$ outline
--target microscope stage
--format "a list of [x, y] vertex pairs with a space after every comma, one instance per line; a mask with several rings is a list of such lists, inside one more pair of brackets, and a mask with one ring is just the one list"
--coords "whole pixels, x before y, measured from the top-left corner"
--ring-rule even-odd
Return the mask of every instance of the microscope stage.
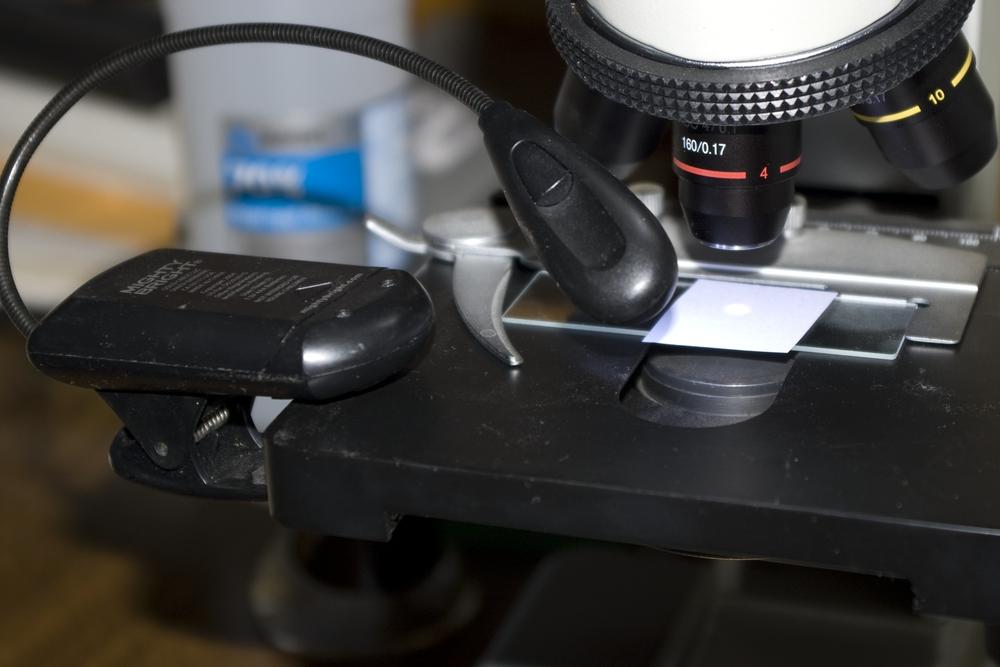
[[522, 368], [506, 368], [481, 347], [462, 323], [454, 306], [450, 266], [433, 261], [420, 276], [435, 302], [437, 321], [434, 345], [417, 369], [377, 389], [328, 404], [293, 403], [267, 431], [269, 499], [274, 516], [286, 525], [317, 533], [386, 540], [399, 517], [409, 515], [507, 527], [701, 553], [744, 556], [908, 579], [913, 584], [917, 608], [928, 613], [972, 617], [1000, 624], [1000, 578], [993, 567], [1000, 557], [1000, 393], [995, 342], [1000, 332], [1000, 273], [989, 268], [963, 340], [957, 347], [908, 343], [894, 362], [799, 353], [773, 405], [762, 416], [730, 426], [702, 429], [662, 426], [635, 417], [619, 399], [648, 349], [636, 338], [521, 327], [508, 331], [526, 360]]

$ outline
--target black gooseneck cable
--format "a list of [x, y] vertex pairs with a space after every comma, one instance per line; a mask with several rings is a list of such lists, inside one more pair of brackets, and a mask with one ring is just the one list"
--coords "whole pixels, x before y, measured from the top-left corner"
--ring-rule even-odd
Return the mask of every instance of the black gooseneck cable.
[[269, 23], [249, 23], [208, 26], [162, 35], [119, 50], [96, 64], [78, 78], [61, 89], [35, 118], [14, 146], [0, 181], [0, 302], [13, 323], [26, 338], [38, 324], [23, 302], [13, 278], [9, 252], [9, 224], [15, 193], [30, 159], [52, 128], [86, 94], [118, 74], [173, 53], [217, 45], [266, 42], [319, 47], [358, 55], [388, 64], [410, 73], [438, 87], [479, 114], [493, 102], [490, 96], [455, 72], [403, 47], [367, 36], [338, 30], [304, 25]]
[[276, 43], [316, 47], [354, 54], [384, 63], [413, 74], [462, 102], [479, 116], [488, 151], [515, 217], [551, 275], [578, 308], [599, 320], [615, 323], [645, 321], [664, 310], [677, 283], [676, 254], [657, 220], [625, 186], [579, 148], [530, 115], [492, 97], [454, 71], [398, 45], [359, 34], [315, 26], [275, 23], [243, 23], [208, 26], [162, 35], [119, 50], [98, 63], [60, 90], [33, 120], [14, 147], [0, 179], [0, 304], [22, 335], [29, 337], [39, 323], [27, 308], [16, 287], [10, 262], [8, 230], [15, 193], [30, 159], [54, 125], [88, 92], [120, 73], [173, 53], [212, 46], [245, 43]]

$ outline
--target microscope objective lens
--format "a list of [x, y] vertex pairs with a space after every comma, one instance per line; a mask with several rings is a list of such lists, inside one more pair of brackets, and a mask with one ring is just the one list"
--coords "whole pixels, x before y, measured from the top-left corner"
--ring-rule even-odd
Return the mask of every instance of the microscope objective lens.
[[801, 123], [744, 127], [717, 127], [688, 125], [676, 123], [674, 127], [672, 164], [679, 181], [679, 202], [693, 234], [703, 244], [722, 249], [738, 250], [758, 248], [773, 242], [781, 235], [794, 198], [794, 177], [802, 161]]

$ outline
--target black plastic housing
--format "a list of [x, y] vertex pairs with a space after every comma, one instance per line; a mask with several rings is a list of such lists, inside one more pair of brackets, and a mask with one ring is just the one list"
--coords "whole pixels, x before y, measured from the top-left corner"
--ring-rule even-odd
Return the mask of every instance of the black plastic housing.
[[71, 384], [101, 390], [253, 396], [323, 400], [374, 385], [409, 365], [421, 353], [433, 330], [433, 308], [422, 286], [405, 271], [168, 249], [152, 251], [122, 263], [86, 283], [47, 316], [28, 339], [28, 355], [42, 373]]
[[657, 316], [667, 305], [677, 284], [677, 255], [659, 221], [625, 185], [579, 147], [570, 142], [532, 116], [504, 102], [495, 102], [481, 114], [480, 123], [492, 162], [515, 218], [557, 284], [578, 308], [597, 320], [612, 323], [642, 322]]

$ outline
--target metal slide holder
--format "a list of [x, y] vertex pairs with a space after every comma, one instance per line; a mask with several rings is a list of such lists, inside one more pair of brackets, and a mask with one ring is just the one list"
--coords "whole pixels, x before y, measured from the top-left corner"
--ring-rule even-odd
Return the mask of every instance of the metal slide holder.
[[[707, 279], [837, 291], [838, 299], [794, 351], [889, 360], [896, 358], [905, 341], [949, 346], [959, 343], [976, 300], [988, 261], [983, 254], [968, 249], [944, 247], [896, 235], [877, 235], [875, 229], [840, 229], [836, 219], [808, 219], [805, 200], [798, 196], [790, 214], [788, 226], [780, 242], [760, 250], [741, 253], [722, 252], [691, 243], [683, 221], [662, 215], [663, 189], [651, 184], [637, 184], [632, 188], [658, 215], [678, 254], [681, 289], [698, 279]], [[368, 229], [398, 247], [454, 264], [453, 293], [459, 314], [471, 333], [492, 354], [512, 367], [524, 362], [505, 331], [506, 324], [588, 331], [616, 335], [645, 336], [650, 326], [609, 325], [595, 321], [579, 312], [543, 271], [537, 274], [504, 312], [511, 273], [518, 264], [532, 271], [541, 268], [506, 209], [476, 208], [435, 215], [424, 222], [422, 238], [414, 238], [381, 221], [369, 218]]]
[[[826, 290], [838, 293], [836, 301], [794, 351], [895, 360], [905, 341], [942, 345], [959, 344], [976, 299], [988, 260], [982, 253], [866, 233], [829, 229], [824, 221], [807, 222], [805, 200], [798, 198], [788, 228], [781, 242], [767, 249], [742, 253], [724, 253], [683, 241], [687, 235], [682, 221], [666, 217], [662, 221], [677, 250], [682, 288], [699, 279], [706, 279]], [[611, 327], [591, 321], [577, 311], [553, 289], [544, 275], [539, 275], [518, 296], [503, 317], [506, 323], [639, 336], [644, 336], [649, 328]]]

